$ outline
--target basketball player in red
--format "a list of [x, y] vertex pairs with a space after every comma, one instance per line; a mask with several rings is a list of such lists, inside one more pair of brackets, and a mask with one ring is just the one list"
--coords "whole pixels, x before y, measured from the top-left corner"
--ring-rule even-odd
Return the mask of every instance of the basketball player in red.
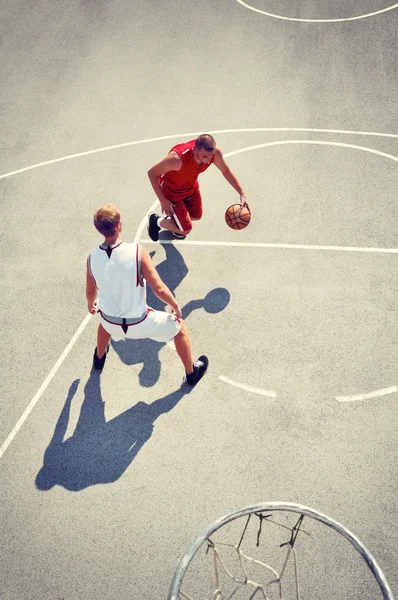
[[150, 238], [154, 241], [158, 241], [161, 228], [171, 231], [175, 237], [183, 239], [188, 235], [192, 228], [192, 221], [199, 220], [202, 215], [202, 201], [198, 181], [198, 175], [203, 172], [213, 163], [221, 172], [230, 185], [236, 190], [240, 197], [240, 204], [249, 208], [244, 192], [237, 178], [225, 161], [221, 151], [216, 145], [214, 138], [208, 134], [202, 134], [195, 140], [175, 145], [170, 151], [168, 155], [149, 169], [148, 176], [161, 205], [162, 212], [167, 216], [163, 217], [153, 212], [149, 218], [148, 231]]

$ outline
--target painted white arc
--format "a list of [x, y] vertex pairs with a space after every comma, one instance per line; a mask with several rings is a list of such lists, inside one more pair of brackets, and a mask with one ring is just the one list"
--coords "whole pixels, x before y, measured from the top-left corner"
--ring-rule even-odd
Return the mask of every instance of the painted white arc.
[[[186, 132], [184, 133], [168, 135], [122, 143], [73, 154], [57, 158], [44, 161], [0, 175], [0, 179], [4, 179], [21, 173], [73, 159], [103, 152], [154, 142], [182, 137], [197, 136], [203, 132]], [[398, 138], [398, 134], [393, 134], [389, 133], [347, 130], [340, 130], [316, 128], [234, 128], [236, 129], [216, 130], [208, 130], [214, 135], [219, 134], [242, 133], [279, 132], [325, 133], [326, 134], [350, 135], [359, 136], [370, 136], [386, 138]]]
[[218, 379], [233, 386], [244, 390], [249, 392], [268, 397], [272, 398], [276, 398], [276, 392], [255, 387], [247, 385], [246, 384], [234, 381], [226, 377], [221, 375]]
[[267, 147], [289, 145], [319, 145], [339, 147], [350, 149], [358, 150], [369, 153], [398, 162], [398, 157], [388, 153], [364, 146], [339, 142], [320, 140], [280, 140], [282, 141], [267, 142], [254, 145], [239, 149], [225, 154], [225, 158], [246, 152], [264, 148]]
[[393, 393], [398, 392], [398, 389], [395, 385], [390, 387], [386, 388], [367, 393], [353, 395], [341, 396], [336, 396], [335, 398], [339, 403], [348, 402], [352, 402], [366, 400], [384, 396]]
[[276, 19], [293, 22], [322, 23], [332, 23], [358, 20], [373, 17], [392, 10], [398, 7], [398, 4], [394, 4], [385, 8], [372, 12], [350, 17], [346, 17], [327, 19], [320, 19], [300, 18], [288, 17], [281, 15], [264, 11], [253, 6], [247, 3], [242, 0], [235, 0], [244, 7], [256, 13]]

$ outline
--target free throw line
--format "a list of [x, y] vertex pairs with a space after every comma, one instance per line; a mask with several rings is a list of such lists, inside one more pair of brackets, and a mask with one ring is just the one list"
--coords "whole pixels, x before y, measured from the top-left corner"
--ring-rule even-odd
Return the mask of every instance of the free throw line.
[[145, 244], [170, 244], [200, 246], [216, 246], [237, 247], [260, 248], [274, 248], [289, 249], [312, 250], [337, 251], [344, 252], [386, 253], [391, 254], [398, 254], [398, 248], [359, 247], [315, 245], [294, 244], [272, 243], [242, 242], [235, 242], [229, 241], [225, 242], [213, 241], [185, 240], [159, 240], [159, 242], [154, 242], [149, 239], [142, 239], [141, 242]]

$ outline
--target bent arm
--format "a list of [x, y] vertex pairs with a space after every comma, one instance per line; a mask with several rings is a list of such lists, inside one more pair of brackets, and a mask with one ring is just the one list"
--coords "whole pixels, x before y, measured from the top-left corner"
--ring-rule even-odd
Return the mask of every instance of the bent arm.
[[214, 162], [215, 166], [219, 169], [224, 177], [240, 196], [240, 202], [242, 206], [246, 206], [249, 208], [244, 191], [238, 179], [234, 173], [230, 168], [225, 161], [223, 156], [221, 150], [217, 147], [215, 151], [215, 157]]
[[166, 200], [158, 180], [158, 177], [163, 174], [170, 171], [178, 171], [182, 165], [182, 161], [179, 155], [173, 151], [149, 169], [147, 173], [153, 189], [160, 202], [163, 212], [167, 212], [169, 208], [169, 201]]
[[87, 260], [86, 277], [86, 297], [88, 306], [88, 310], [91, 314], [95, 314], [96, 310], [97, 289], [94, 281], [92, 277], [89, 265], [90, 258], [89, 256]]
[[143, 247], [141, 247], [141, 269], [143, 277], [144, 277], [154, 293], [158, 298], [170, 306], [177, 316], [181, 319], [182, 315], [181, 310], [173, 295], [170, 290], [162, 280], [153, 264], [150, 256], [147, 250]]

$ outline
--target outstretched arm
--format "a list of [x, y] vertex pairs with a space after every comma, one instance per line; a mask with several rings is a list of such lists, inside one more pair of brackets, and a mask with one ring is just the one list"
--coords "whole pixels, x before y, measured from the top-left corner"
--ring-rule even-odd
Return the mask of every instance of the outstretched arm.
[[181, 168], [182, 162], [180, 156], [174, 151], [168, 155], [148, 170], [148, 176], [154, 191], [160, 202], [162, 210], [166, 215], [171, 216], [171, 208], [173, 205], [170, 201], [166, 199], [158, 180], [158, 177], [163, 174], [170, 171], [177, 171]]
[[143, 277], [144, 277], [157, 297], [164, 302], [169, 305], [178, 318], [182, 318], [181, 309], [170, 290], [162, 280], [156, 270], [153, 264], [150, 256], [147, 250], [143, 247], [141, 247], [141, 268]]
[[227, 164], [224, 159], [221, 150], [216, 146], [215, 152], [214, 165], [220, 170], [224, 177], [232, 187], [236, 190], [240, 197], [240, 204], [246, 207], [250, 210], [245, 194], [241, 185], [239, 181], [234, 173]]

